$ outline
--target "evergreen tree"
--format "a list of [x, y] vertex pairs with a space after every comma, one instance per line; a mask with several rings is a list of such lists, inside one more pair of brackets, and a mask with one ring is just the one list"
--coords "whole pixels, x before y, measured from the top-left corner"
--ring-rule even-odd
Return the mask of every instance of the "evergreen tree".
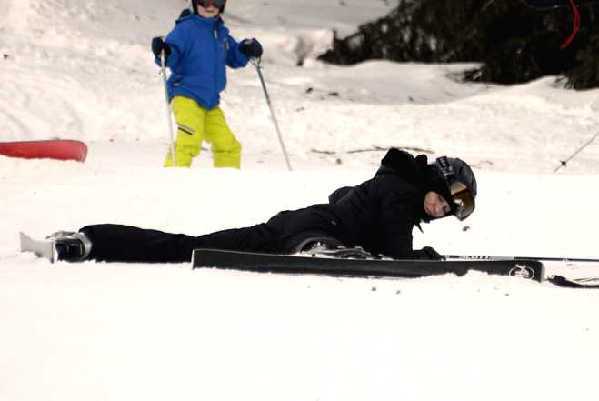
[[342, 39], [335, 37], [333, 49], [320, 57], [324, 61], [340, 64], [353, 64], [371, 59], [383, 59], [401, 62], [445, 63], [452, 62], [479, 62], [480, 67], [466, 73], [465, 78], [470, 80], [508, 84], [522, 83], [546, 75], [567, 75], [569, 86], [579, 89], [599, 86], [599, 32], [596, 15], [599, 10], [599, 2], [594, 0], [579, 5], [581, 29], [571, 43], [562, 49], [563, 42], [572, 33], [573, 17], [568, 0], [403, 0], [387, 15], [373, 22], [360, 26], [356, 33]]

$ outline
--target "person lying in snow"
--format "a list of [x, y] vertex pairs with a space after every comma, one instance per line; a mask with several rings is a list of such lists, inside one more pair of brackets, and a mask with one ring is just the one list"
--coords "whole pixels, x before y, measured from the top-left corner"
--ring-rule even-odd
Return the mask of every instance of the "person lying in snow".
[[398, 149], [390, 149], [384, 158], [374, 177], [356, 186], [339, 188], [330, 195], [328, 204], [318, 204], [292, 211], [282, 211], [264, 223], [248, 227], [230, 229], [200, 236], [190, 236], [120, 225], [92, 225], [81, 228], [78, 233], [56, 233], [53, 237], [58, 260], [74, 261], [93, 260], [111, 262], [185, 262], [191, 260], [193, 249], [206, 248], [284, 254], [289, 254], [308, 250], [316, 244], [330, 248], [359, 246], [371, 254], [395, 258], [440, 259], [440, 255], [431, 247], [413, 251], [412, 229], [422, 223], [453, 214], [461, 221], [471, 215], [474, 210], [477, 187], [473, 170], [460, 158], [439, 157], [429, 165], [425, 155], [414, 156]]

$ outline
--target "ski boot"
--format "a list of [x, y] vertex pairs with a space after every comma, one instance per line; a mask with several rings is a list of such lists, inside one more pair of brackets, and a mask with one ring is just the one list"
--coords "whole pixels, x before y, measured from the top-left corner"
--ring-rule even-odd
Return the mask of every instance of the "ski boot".
[[53, 257], [55, 261], [60, 260], [70, 262], [79, 262], [87, 259], [90, 254], [92, 248], [92, 244], [85, 234], [80, 232], [75, 232], [59, 231], [45, 238], [53, 242], [54, 249], [54, 253]]

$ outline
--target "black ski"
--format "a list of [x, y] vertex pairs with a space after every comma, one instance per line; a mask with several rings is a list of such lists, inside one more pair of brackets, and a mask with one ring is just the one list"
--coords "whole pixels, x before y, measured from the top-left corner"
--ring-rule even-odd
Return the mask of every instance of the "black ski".
[[461, 276], [472, 270], [483, 272], [494, 275], [511, 276], [517, 276], [542, 282], [544, 275], [544, 268], [543, 263], [535, 260], [475, 260], [471, 259], [435, 261], [427, 260], [397, 260], [308, 256], [284, 255], [211, 249], [195, 249], [193, 255], [192, 268], [212, 267], [263, 272], [307, 274], [321, 274], [339, 276], [346, 276], [369, 277], [373, 276], [408, 277], [421, 277], [451, 273]]
[[569, 278], [559, 275], [555, 275], [547, 278], [548, 281], [555, 285], [563, 287], [576, 288], [599, 289], [599, 278], [597, 277], [571, 278]]

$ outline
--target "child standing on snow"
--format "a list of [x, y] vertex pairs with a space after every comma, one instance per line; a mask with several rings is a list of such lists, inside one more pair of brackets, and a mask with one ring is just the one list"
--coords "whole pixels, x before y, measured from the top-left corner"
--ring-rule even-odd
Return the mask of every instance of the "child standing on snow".
[[[211, 144], [215, 167], [227, 167], [240, 168], [241, 146], [227, 125], [223, 111], [219, 108], [220, 94], [226, 86], [226, 66], [237, 68], [246, 66], [250, 58], [260, 58], [263, 52], [262, 46], [256, 39], [245, 39], [238, 44], [230, 34], [221, 16], [224, 11], [226, 0], [192, 0], [193, 13], [185, 11], [176, 22], [175, 28], [165, 38], [155, 37], [152, 42], [152, 50], [156, 57], [156, 63], [161, 65], [161, 56], [164, 51], [166, 62], [172, 73], [167, 83], [167, 89], [178, 128], [175, 149], [176, 166], [191, 167], [192, 159], [200, 153], [201, 145], [204, 140]], [[165, 166], [170, 167], [174, 165], [170, 151], [165, 159]]]

